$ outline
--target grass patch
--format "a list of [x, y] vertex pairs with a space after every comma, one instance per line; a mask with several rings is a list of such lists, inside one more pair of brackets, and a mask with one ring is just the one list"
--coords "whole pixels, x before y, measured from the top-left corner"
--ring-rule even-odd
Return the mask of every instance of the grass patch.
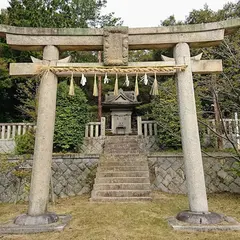
[[[55, 240], [69, 240], [73, 239], [86, 240], [163, 240], [167, 239], [176, 240], [195, 240], [193, 239], [205, 240], [212, 239], [210, 240], [229, 239], [227, 240], [239, 239], [239, 232], [196, 233], [186, 233], [173, 231], [167, 222], [167, 218], [175, 215], [180, 211], [188, 209], [188, 204], [187, 197], [183, 195], [168, 194], [159, 192], [154, 192], [154, 199], [152, 202], [140, 203], [92, 203], [88, 202], [89, 196], [84, 196], [61, 199], [58, 200], [55, 206], [49, 206], [49, 210], [61, 214], [67, 213], [72, 215], [72, 219], [70, 223], [63, 232], [44, 233], [40, 234], [22, 235], [10, 235], [0, 236], [0, 239], [27, 240], [44, 240], [48, 239]], [[239, 195], [223, 193], [225, 194], [213, 194], [209, 195], [209, 209], [213, 211], [231, 216], [240, 221]], [[15, 217], [21, 213], [27, 212], [27, 204], [20, 204], [16, 205], [10, 204], [0, 204], [0, 221], [2, 222]]]

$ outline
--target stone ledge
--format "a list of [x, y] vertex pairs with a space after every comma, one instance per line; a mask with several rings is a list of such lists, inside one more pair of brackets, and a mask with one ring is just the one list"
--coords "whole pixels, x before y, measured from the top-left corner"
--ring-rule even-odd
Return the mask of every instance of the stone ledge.
[[[240, 18], [236, 18], [218, 22], [207, 23], [203, 24], [183, 25], [174, 26], [154, 27], [132, 28], [129, 29], [129, 34], [135, 35], [136, 34], [151, 34], [179, 32], [192, 32], [207, 31], [221, 29], [227, 29], [226, 34], [230, 33], [234, 30], [239, 28], [240, 24]], [[7, 33], [14, 34], [29, 35], [50, 36], [48, 35], [57, 36], [84, 36], [88, 35], [93, 36], [103, 36], [104, 29], [90, 28], [42, 28], [22, 27], [18, 27], [7, 25], [0, 24], [0, 36], [5, 37]]]
[[5, 224], [0, 225], [0, 234], [22, 234], [39, 233], [44, 232], [61, 231], [64, 229], [71, 219], [71, 216], [69, 215], [58, 215], [59, 219], [59, 221], [55, 223], [43, 225], [28, 225], [22, 226], [14, 224], [13, 221], [10, 221]]
[[196, 232], [207, 232], [226, 231], [240, 231], [240, 223], [238, 222], [234, 219], [230, 217], [224, 216], [224, 220], [222, 223], [218, 224], [205, 225], [203, 224], [190, 224], [185, 222], [179, 221], [174, 217], [172, 217], [168, 218], [168, 222], [171, 227], [175, 230], [177, 231]]

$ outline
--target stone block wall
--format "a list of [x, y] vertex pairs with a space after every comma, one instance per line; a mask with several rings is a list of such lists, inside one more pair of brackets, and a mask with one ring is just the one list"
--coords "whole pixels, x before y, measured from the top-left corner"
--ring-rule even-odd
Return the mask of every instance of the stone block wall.
[[11, 139], [0, 139], [0, 153], [10, 153], [14, 152], [15, 146], [15, 140]]
[[[151, 186], [153, 190], [160, 190], [165, 192], [174, 193], [187, 193], [186, 184], [186, 180], [184, 171], [184, 167], [183, 156], [180, 154], [153, 154], [148, 156], [149, 165], [150, 171], [150, 178]], [[215, 157], [208, 157], [210, 156], [203, 157], [203, 162], [205, 177], [207, 192], [210, 193], [225, 192], [240, 193], [240, 177], [237, 177], [231, 170], [237, 162], [227, 154], [210, 154]]]
[[[70, 155], [54, 155], [53, 158], [52, 170], [53, 188], [55, 197], [64, 197], [80, 195], [91, 191], [93, 182], [96, 174], [96, 170], [100, 156], [96, 154], [89, 155], [85, 154], [72, 154]], [[183, 157], [181, 154], [163, 153], [154, 153], [148, 155], [148, 160], [150, 172], [150, 180], [152, 189], [172, 193], [186, 193], [186, 182], [184, 170]], [[207, 191], [208, 193], [219, 192], [225, 192], [240, 193], [240, 177], [237, 177], [233, 172], [229, 171], [235, 165], [235, 160], [226, 154], [214, 154], [215, 158], [209, 157], [204, 157], [203, 160]], [[22, 180], [14, 174], [14, 168], [10, 171], [0, 171], [0, 202], [14, 202], [19, 188], [19, 196], [18, 200], [27, 200], [30, 187], [30, 177], [32, 165], [32, 160], [30, 156], [20, 168], [23, 171], [29, 175]], [[19, 157], [8, 157], [8, 163], [15, 163], [19, 161]], [[48, 197], [52, 197], [50, 193]]]
[[[52, 181], [54, 192], [55, 197], [63, 197], [80, 195], [86, 193], [90, 192], [95, 177], [97, 165], [99, 160], [99, 155], [92, 155], [74, 154], [69, 155], [53, 155], [52, 174]], [[29, 177], [24, 177], [22, 181], [14, 174], [14, 170], [7, 172], [0, 172], [0, 202], [14, 202], [16, 199], [18, 188], [19, 190], [19, 195], [18, 200], [23, 200], [24, 201], [28, 199], [28, 197], [30, 186], [30, 179], [32, 164], [32, 159], [28, 158], [20, 167], [22, 171], [29, 172]], [[10, 163], [15, 163], [19, 161], [19, 157], [8, 157]]]
[[104, 145], [105, 141], [105, 137], [101, 136], [99, 137], [92, 137], [94, 138], [89, 137], [85, 137], [83, 143], [81, 147], [81, 151], [86, 154], [99, 154], [103, 153]]

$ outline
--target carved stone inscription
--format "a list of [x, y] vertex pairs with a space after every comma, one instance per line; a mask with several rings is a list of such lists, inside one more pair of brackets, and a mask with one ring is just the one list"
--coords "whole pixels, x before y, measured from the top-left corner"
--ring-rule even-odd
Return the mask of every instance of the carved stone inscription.
[[109, 27], [104, 29], [104, 65], [128, 65], [128, 28], [126, 27]]

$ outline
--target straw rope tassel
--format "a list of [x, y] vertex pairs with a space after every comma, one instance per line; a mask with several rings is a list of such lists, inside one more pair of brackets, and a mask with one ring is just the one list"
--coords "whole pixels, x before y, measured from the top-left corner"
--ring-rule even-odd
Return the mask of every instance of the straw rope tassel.
[[96, 97], [98, 96], [98, 91], [97, 82], [97, 78], [95, 73], [94, 80], [93, 92], [93, 96], [97, 96]]
[[138, 96], [139, 94], [138, 80], [138, 74], [136, 74], [135, 86], [135, 90], [134, 90], [135, 92], [135, 96]]
[[115, 96], [118, 96], [118, 76], [116, 73], [116, 78], [115, 82], [114, 93]]
[[130, 84], [128, 75], [126, 73], [126, 78], [125, 83], [127, 87], [129, 87], [129, 83]]
[[69, 94], [70, 96], [74, 96], [75, 95], [74, 84], [73, 72], [72, 71], [70, 82]]
[[154, 80], [150, 93], [152, 95], [159, 95], [158, 86], [157, 77], [156, 79], [156, 74], [155, 72], [155, 76]]

